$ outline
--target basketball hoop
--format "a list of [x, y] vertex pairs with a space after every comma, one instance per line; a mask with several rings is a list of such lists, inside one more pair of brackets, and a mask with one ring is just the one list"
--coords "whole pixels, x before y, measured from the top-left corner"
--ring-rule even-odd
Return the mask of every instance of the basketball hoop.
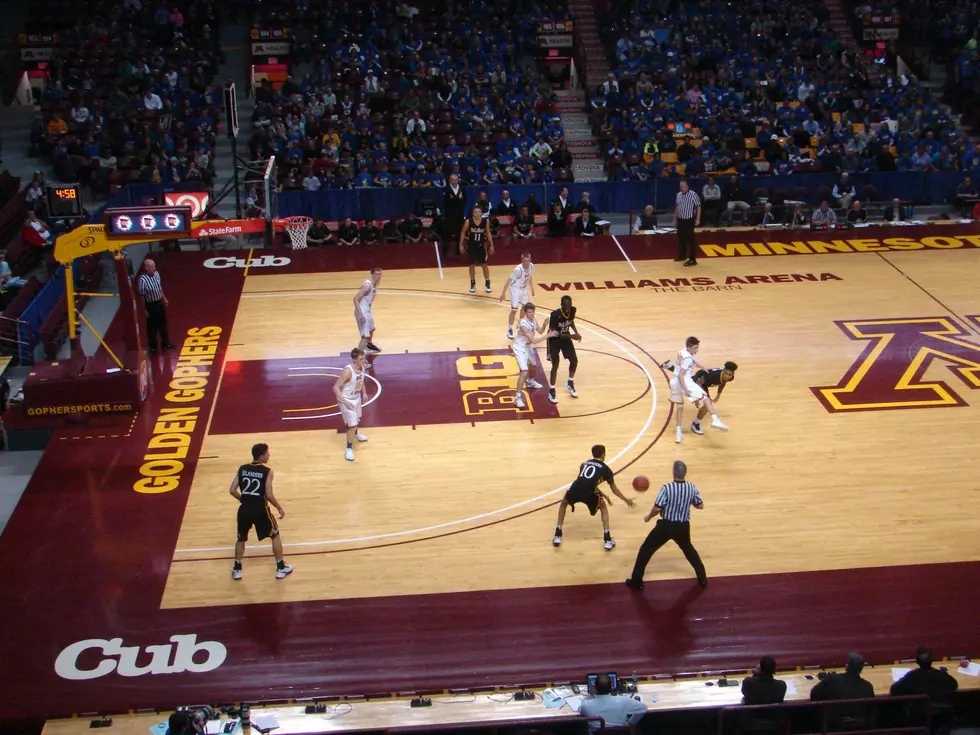
[[299, 250], [307, 248], [307, 233], [313, 221], [311, 217], [305, 216], [294, 216], [278, 220], [278, 224], [282, 226], [289, 235], [292, 249]]

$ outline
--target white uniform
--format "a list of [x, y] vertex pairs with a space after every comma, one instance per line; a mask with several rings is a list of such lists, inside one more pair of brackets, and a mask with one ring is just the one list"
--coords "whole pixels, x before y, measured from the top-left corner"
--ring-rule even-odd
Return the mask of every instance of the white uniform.
[[670, 401], [676, 404], [683, 404], [684, 390], [681, 381], [690, 393], [690, 402], [695, 403], [700, 402], [705, 396], [704, 390], [693, 381], [693, 368], [696, 362], [694, 357], [686, 347], [678, 353], [678, 359], [669, 382], [670, 390]]
[[368, 293], [363, 297], [359, 303], [359, 312], [363, 322], [358, 319], [358, 307], [355, 305], [355, 319], [358, 325], [360, 336], [368, 339], [375, 328], [372, 310], [373, 301], [376, 295], [376, 288], [370, 278], [361, 286], [368, 285]]
[[518, 324], [517, 334], [513, 343], [512, 349], [521, 371], [526, 371], [532, 359], [531, 353], [533, 348], [529, 339], [522, 333], [521, 329], [526, 328], [532, 335], [537, 331], [537, 326], [534, 320], [522, 317]]
[[354, 364], [348, 366], [351, 376], [342, 388], [341, 395], [355, 407], [353, 411], [341, 402], [339, 406], [343, 418], [347, 427], [354, 427], [359, 425], [362, 412], [362, 393], [364, 378], [364, 371], [358, 372]]
[[521, 263], [515, 268], [510, 277], [510, 297], [512, 309], [516, 309], [522, 304], [530, 303], [529, 290], [530, 280], [534, 270], [534, 265], [532, 262], [526, 272]]

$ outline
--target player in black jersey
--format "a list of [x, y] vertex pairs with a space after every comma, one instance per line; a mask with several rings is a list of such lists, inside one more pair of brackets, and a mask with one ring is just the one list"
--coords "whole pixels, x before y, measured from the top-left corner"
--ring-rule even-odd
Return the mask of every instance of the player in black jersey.
[[548, 340], [548, 359], [552, 362], [549, 384], [549, 401], [554, 404], [558, 403], [555, 388], [560, 360], [560, 356], [564, 356], [569, 362], [568, 378], [566, 385], [570, 395], [577, 398], [578, 394], [574, 384], [574, 379], [578, 363], [577, 355], [573, 341], [580, 341], [581, 337], [574, 322], [576, 314], [576, 307], [572, 306], [572, 300], [570, 296], [566, 295], [561, 298], [561, 307], [551, 312], [549, 326], [549, 332], [557, 332], [557, 336]]
[[494, 253], [493, 241], [489, 226], [489, 219], [485, 217], [482, 209], [477, 205], [471, 209], [472, 216], [464, 221], [460, 234], [459, 247], [460, 254], [468, 253], [470, 282], [469, 293], [476, 293], [475, 268], [476, 264], [481, 264], [485, 282], [485, 293], [492, 293], [489, 270], [487, 263], [488, 256]]
[[[702, 369], [695, 373], [693, 381], [707, 392], [710, 387], [717, 387], [717, 392], [712, 402], [717, 402], [726, 384], [734, 380], [734, 374], [738, 367], [736, 363], [728, 360], [722, 368]], [[704, 431], [700, 424], [701, 420], [708, 414], [709, 410], [705, 404], [699, 408], [696, 418], [692, 424], [691, 429], [696, 434], [703, 435]]]
[[260, 443], [252, 447], [253, 462], [240, 466], [228, 491], [240, 504], [237, 516], [238, 532], [232, 576], [236, 580], [243, 578], [242, 561], [249, 532], [253, 526], [260, 541], [270, 536], [277, 565], [276, 578], [283, 579], [294, 569], [285, 563], [277, 520], [270, 514], [269, 504], [275, 507], [281, 520], [285, 515], [285, 511], [273, 493], [273, 470], [266, 465], [270, 457], [268, 444]]
[[562, 542], [562, 527], [567, 507], [571, 506], [573, 513], [575, 504], [584, 503], [589, 509], [592, 516], [600, 512], [604, 533], [603, 541], [605, 550], [612, 550], [616, 545], [610, 534], [608, 506], [612, 504], [611, 499], [599, 490], [599, 485], [603, 482], [607, 482], [615, 495], [625, 502], [630, 509], [635, 506], [634, 500], [624, 496], [616, 486], [613, 472], [604, 462], [606, 451], [604, 445], [594, 445], [592, 449], [592, 458], [581, 465], [578, 476], [566, 492], [559, 507], [557, 524], [553, 541], [553, 546], [560, 546]]

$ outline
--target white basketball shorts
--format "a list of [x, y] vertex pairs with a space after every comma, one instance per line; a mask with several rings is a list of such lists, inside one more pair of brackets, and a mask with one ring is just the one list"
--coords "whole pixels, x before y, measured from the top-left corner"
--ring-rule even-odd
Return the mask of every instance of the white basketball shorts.
[[[676, 375], [669, 380], [670, 396], [670, 402], [677, 404], [682, 404], [686, 396]], [[690, 378], [685, 378], [685, 384], [690, 394], [690, 402], [694, 404], [699, 403], [705, 396], [705, 391]]]
[[510, 292], [511, 309], [517, 309], [522, 304], [530, 303], [529, 293], [528, 289], [520, 289], [511, 287]]
[[355, 320], [358, 325], [359, 333], [361, 337], [369, 338], [374, 330], [375, 328], [375, 324], [372, 311], [369, 309], [360, 311], [360, 315], [364, 322], [358, 320], [358, 315], [359, 317], [355, 306]]
[[356, 410], [352, 410], [342, 403], [339, 404], [341, 414], [347, 427], [352, 428], [359, 425], [362, 413], [362, 407], [361, 400], [358, 399], [349, 401], [354, 404]]
[[511, 346], [520, 370], [523, 371], [527, 371], [529, 364], [531, 347], [521, 344], [515, 344]]

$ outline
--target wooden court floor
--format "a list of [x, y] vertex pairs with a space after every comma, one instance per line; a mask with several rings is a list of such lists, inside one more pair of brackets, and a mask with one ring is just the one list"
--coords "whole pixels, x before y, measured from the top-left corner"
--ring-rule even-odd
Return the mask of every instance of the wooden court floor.
[[[365, 411], [364, 432], [370, 436], [352, 464], [344, 460], [340, 417], [330, 415], [332, 377], [356, 340], [351, 299], [364, 274], [248, 275], [163, 600], [164, 609], [201, 606], [201, 579], [208, 579], [207, 605], [317, 600], [607, 583], [624, 580], [648, 527], [642, 520], [674, 459], [684, 459], [705, 500], [705, 510], [695, 514], [693, 538], [712, 577], [979, 560], [980, 545], [969, 503], [978, 493], [980, 420], [980, 250], [703, 260], [695, 273], [665, 261], [614, 262], [541, 265], [535, 271], [540, 318], [567, 292], [578, 308], [581, 332], [578, 400], [564, 392], [565, 365], [560, 369], [557, 411], [538, 390], [531, 414], [467, 414], [467, 384], [485, 368], [500, 378], [492, 387], [507, 390], [506, 307], [496, 301], [513, 262], [493, 266], [493, 296], [468, 294], [464, 269], [391, 271], [384, 275], [375, 305], [376, 341], [385, 351], [374, 362], [376, 400]], [[277, 495], [287, 510], [281, 533], [294, 574], [275, 581], [268, 543], [250, 543], [242, 582], [230, 578], [236, 507], [226, 490], [235, 470], [258, 440], [270, 443]], [[740, 368], [717, 407], [732, 431], [692, 435], [676, 445], [661, 361], [674, 355], [689, 334], [701, 338], [700, 362], [709, 368], [734, 359]], [[600, 523], [583, 508], [566, 516], [563, 547], [551, 547], [557, 500], [594, 443], [604, 443], [621, 488], [639, 504], [631, 511], [617, 500], [610, 513], [616, 549], [604, 552]], [[654, 556], [647, 582], [693, 575], [679, 551], [670, 545]], [[640, 473], [651, 477], [654, 492], [635, 494], [629, 480]], [[679, 278], [710, 279], [711, 285], [676, 285]]]

